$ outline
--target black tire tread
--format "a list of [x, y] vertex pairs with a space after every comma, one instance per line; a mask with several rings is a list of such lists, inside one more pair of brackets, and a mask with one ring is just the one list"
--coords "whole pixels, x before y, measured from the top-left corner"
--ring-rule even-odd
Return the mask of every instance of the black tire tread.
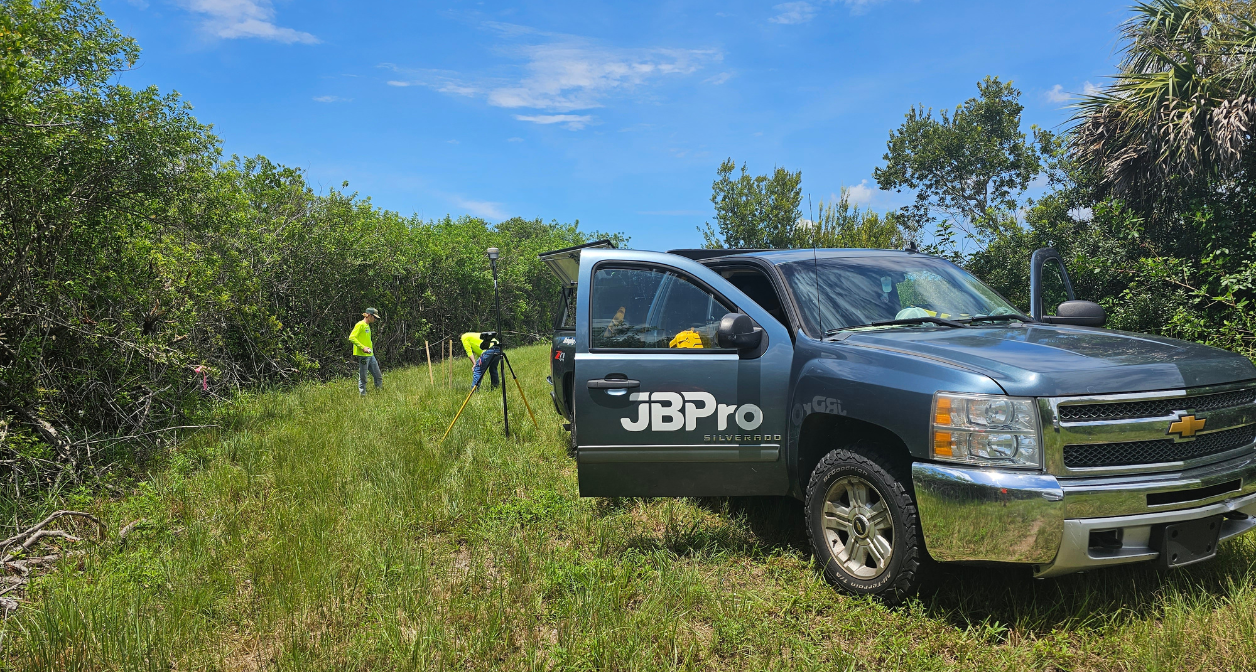
[[[896, 499], [905, 513], [903, 524], [905, 530], [904, 547], [906, 553], [898, 574], [892, 586], [877, 596], [893, 605], [917, 591], [923, 577], [925, 566], [918, 513], [914, 499], [903, 485], [891, 464], [879, 455], [876, 447], [865, 442], [856, 442], [834, 450], [823, 457], [812, 472], [806, 491], [806, 508], [809, 512], [814, 497], [822, 497], [825, 493], [820, 491], [825, 475], [843, 463], [859, 465], [871, 471], [883, 473], [891, 491], [883, 495]], [[818, 563], [821, 559], [818, 549], [823, 548], [824, 543], [815, 539], [813, 527], [808, 520], [807, 533]]]

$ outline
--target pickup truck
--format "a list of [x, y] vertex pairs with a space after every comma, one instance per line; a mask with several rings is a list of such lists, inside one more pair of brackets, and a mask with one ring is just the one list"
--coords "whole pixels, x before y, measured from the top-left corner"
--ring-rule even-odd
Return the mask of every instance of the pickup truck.
[[668, 253], [615, 249], [603, 241], [540, 255], [564, 284], [551, 355], [554, 406], [570, 428], [581, 496], [789, 496], [804, 501], [806, 529], [825, 577], [841, 589], [891, 598], [914, 591], [928, 561], [1026, 564], [1038, 578], [1148, 560], [1170, 569], [1215, 557], [1219, 542], [1252, 530], [1256, 519], [1256, 366], [1238, 354], [1176, 339], [1102, 329], [1106, 317], [1099, 304], [1076, 300], [1061, 257], [1048, 248], [1032, 255], [1029, 311], [1024, 313], [966, 271], [942, 258], [908, 250], [674, 250]]

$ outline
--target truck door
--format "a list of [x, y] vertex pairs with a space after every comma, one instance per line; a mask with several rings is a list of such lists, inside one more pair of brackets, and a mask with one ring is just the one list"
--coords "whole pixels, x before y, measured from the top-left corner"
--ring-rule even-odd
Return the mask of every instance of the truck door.
[[[575, 401], [580, 489], [583, 496], [668, 496], [781, 495], [788, 493], [788, 480], [782, 447], [787, 431], [786, 402], [794, 347], [784, 327], [726, 280], [698, 264], [672, 255], [625, 251], [587, 252], [583, 262], [578, 301]], [[750, 353], [718, 347], [717, 327], [727, 313], [745, 312], [764, 332], [765, 345]]]
[[574, 384], [574, 365], [576, 302], [581, 251], [591, 249], [606, 249], [615, 247], [611, 241], [604, 239], [580, 245], [541, 253], [538, 257], [562, 283], [560, 301], [555, 311], [554, 331], [550, 356], [551, 374], [548, 379], [552, 386], [551, 394], [555, 408], [559, 415], [571, 420], [573, 416], [571, 408], [572, 391]]

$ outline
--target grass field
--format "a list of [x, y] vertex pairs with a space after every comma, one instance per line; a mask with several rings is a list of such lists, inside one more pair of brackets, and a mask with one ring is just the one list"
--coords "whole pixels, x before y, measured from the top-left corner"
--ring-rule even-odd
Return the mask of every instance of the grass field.
[[1, 669], [89, 670], [688, 669], [876, 669], [1249, 670], [1256, 667], [1256, 544], [1242, 539], [1225, 544], [1215, 562], [1163, 575], [1148, 568], [1117, 569], [1039, 582], [1020, 571], [957, 567], [943, 570], [930, 592], [898, 609], [836, 593], [817, 576], [806, 543], [800, 504], [787, 499], [579, 499], [574, 465], [545, 386], [546, 349], [532, 346], [512, 352], [541, 428], [534, 430], [511, 383], [513, 440], [502, 438], [499, 396], [477, 394], [447, 441], [437, 442], [464, 396], [467, 362], [459, 365], [457, 387], [430, 384], [425, 368], [388, 372], [385, 390], [362, 401], [350, 379], [246, 398], [219, 412], [223, 427], [181, 443], [165, 467], [125, 496], [90, 503], [114, 530], [138, 517], [150, 520], [123, 543], [105, 542], [36, 583], [18, 613], [0, 625]]

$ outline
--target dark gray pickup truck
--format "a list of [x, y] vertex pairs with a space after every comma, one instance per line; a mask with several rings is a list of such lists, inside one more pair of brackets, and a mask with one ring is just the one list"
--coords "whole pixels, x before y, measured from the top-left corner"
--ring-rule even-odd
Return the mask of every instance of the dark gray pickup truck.
[[[1219, 542], [1256, 527], [1256, 369], [1244, 356], [1169, 338], [1105, 330], [1100, 306], [1074, 298], [1063, 264], [1053, 250], [1038, 250], [1031, 261], [1031, 308], [1027, 316], [967, 272], [942, 259], [908, 250], [680, 250], [664, 253], [613, 249], [603, 242], [541, 255], [565, 284], [551, 356], [554, 408], [568, 420], [583, 496], [791, 496], [804, 501], [808, 533], [827, 578], [852, 592], [901, 595], [916, 588], [924, 560], [1028, 564], [1040, 578], [1143, 560], [1174, 568], [1213, 557]], [[1052, 290], [1068, 300], [1045, 312]]]

